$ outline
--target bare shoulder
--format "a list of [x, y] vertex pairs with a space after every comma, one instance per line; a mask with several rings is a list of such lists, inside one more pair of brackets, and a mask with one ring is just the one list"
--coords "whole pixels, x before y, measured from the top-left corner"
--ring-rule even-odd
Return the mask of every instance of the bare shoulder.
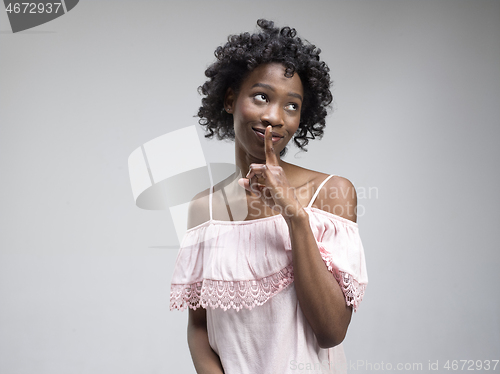
[[210, 220], [209, 201], [209, 194], [211, 190], [207, 189], [194, 196], [189, 205], [188, 216], [188, 221], [187, 228], [190, 229], [201, 224], [206, 222]]
[[[321, 189], [313, 205], [314, 206], [320, 209], [347, 219], [356, 222], [357, 218], [356, 212], [357, 200], [357, 194], [354, 185], [346, 178], [339, 176], [332, 176]], [[329, 176], [319, 172], [314, 184], [319, 187], [322, 181]]]
[[319, 181], [320, 184], [323, 179], [329, 175], [313, 170], [304, 168], [300, 166], [288, 163], [286, 163], [287, 173], [287, 177], [292, 184], [297, 187], [304, 186], [311, 186], [311, 187]]

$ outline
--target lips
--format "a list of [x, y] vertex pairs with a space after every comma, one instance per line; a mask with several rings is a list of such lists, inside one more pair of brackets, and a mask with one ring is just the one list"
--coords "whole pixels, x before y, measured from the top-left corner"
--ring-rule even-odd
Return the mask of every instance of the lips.
[[[252, 128], [252, 129], [257, 136], [257, 137], [263, 141], [264, 141], [265, 137], [265, 129], [257, 128]], [[272, 142], [275, 143], [276, 143], [284, 137], [285, 136], [278, 134], [280, 133], [272, 132]]]

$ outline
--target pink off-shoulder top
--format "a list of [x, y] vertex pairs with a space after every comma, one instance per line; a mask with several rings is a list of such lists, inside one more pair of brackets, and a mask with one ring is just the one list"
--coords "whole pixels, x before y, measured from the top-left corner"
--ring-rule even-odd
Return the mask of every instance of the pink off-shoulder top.
[[[219, 355], [225, 374], [329, 373], [346, 373], [346, 362], [342, 345], [327, 349], [320, 348], [313, 332], [302, 312], [295, 293], [290, 236], [284, 218], [280, 215], [247, 221], [219, 221], [212, 218], [212, 190], [209, 197], [210, 220], [187, 231], [180, 248], [172, 279], [170, 302], [170, 309], [207, 308], [207, 328], [210, 346]], [[356, 311], [363, 296], [368, 281], [363, 247], [356, 223], [312, 206], [320, 190], [333, 175], [329, 175], [318, 188], [305, 210], [309, 215], [309, 222], [323, 260], [343, 291], [346, 303]]]

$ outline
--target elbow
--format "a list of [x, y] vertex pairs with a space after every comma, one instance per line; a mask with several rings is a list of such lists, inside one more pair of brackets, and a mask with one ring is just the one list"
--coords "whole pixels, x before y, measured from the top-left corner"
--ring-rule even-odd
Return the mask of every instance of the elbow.
[[338, 345], [344, 341], [345, 336], [341, 337], [337, 337], [327, 338], [318, 339], [318, 344], [320, 347], [321, 348], [325, 349], [332, 348]]
[[317, 341], [320, 348], [326, 349], [334, 347], [342, 343], [345, 338], [347, 331], [348, 328], [329, 332], [324, 330], [321, 334], [316, 334]]
[[323, 328], [318, 331], [318, 326], [316, 327], [315, 332], [316, 338], [319, 346], [324, 349], [335, 347], [343, 342], [347, 333], [349, 325], [351, 320], [352, 312], [352, 307], [346, 306], [343, 313], [339, 313], [339, 318], [331, 318], [328, 320], [335, 321], [328, 324], [328, 328], [324, 328], [326, 323], [322, 324]]

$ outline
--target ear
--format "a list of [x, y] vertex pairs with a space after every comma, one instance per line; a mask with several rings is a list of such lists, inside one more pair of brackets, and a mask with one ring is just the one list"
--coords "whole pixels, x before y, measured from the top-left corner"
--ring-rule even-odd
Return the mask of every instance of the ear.
[[234, 107], [236, 101], [236, 97], [233, 90], [230, 88], [228, 88], [225, 95], [224, 102], [224, 108], [227, 113], [233, 113]]

